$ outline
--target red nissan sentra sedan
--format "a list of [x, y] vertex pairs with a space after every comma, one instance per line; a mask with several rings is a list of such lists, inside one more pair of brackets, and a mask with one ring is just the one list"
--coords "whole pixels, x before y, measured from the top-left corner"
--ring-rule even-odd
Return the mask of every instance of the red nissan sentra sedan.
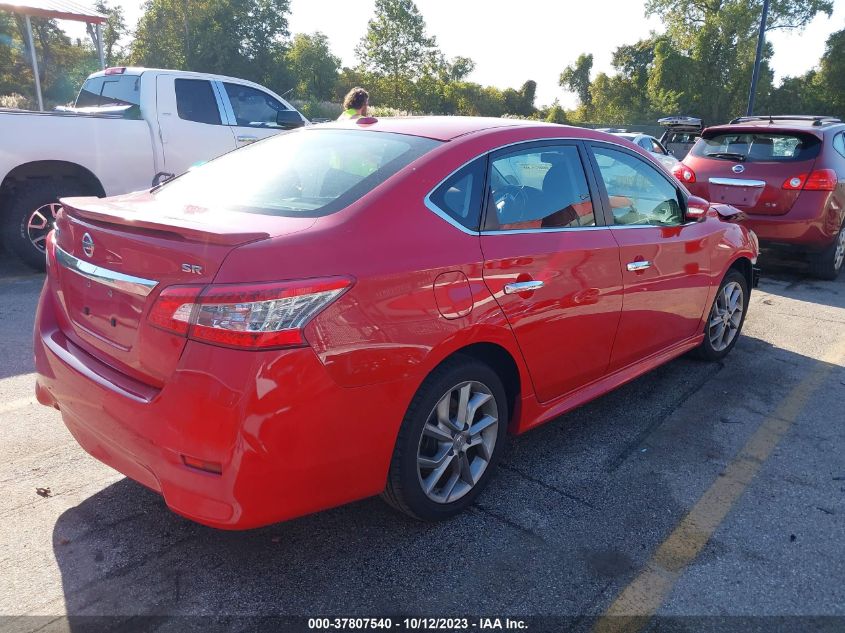
[[711, 361], [725, 356], [737, 341], [747, 309], [758, 251], [755, 236], [735, 221], [735, 210], [693, 197], [643, 150], [608, 134], [548, 124], [458, 117], [350, 121], [296, 131], [228, 154], [153, 190], [109, 199], [65, 199], [47, 248], [48, 272], [34, 329], [38, 400], [57, 409], [79, 443], [92, 455], [161, 494], [173, 512], [220, 528], [250, 528], [382, 493], [387, 501], [412, 516], [429, 520], [450, 517], [472, 503], [489, 479], [508, 432], [521, 434], [690, 350]]

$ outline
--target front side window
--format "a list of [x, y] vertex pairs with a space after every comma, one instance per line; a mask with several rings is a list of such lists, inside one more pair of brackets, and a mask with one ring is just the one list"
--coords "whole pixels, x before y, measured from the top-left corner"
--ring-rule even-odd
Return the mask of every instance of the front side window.
[[596, 225], [592, 200], [583, 167], [577, 147], [573, 145], [539, 147], [513, 152], [491, 160], [488, 178], [489, 200], [485, 229], [490, 230], [527, 230], [587, 227]]
[[451, 176], [429, 196], [430, 200], [438, 209], [463, 226], [474, 231], [478, 231], [483, 187], [484, 170], [486, 161], [479, 159], [464, 167]]
[[206, 209], [226, 209], [249, 213], [290, 217], [317, 217], [336, 212], [354, 202], [416, 159], [441, 143], [421, 137], [380, 132], [310, 129], [279, 135], [224, 155], [192, 170], [154, 190], [155, 198], [179, 205], [189, 205], [199, 212]]
[[175, 79], [175, 91], [177, 106], [177, 112], [180, 119], [201, 123], [219, 125], [221, 124], [219, 108], [210, 82], [206, 80], [182, 79]]
[[603, 184], [607, 193], [613, 217], [614, 225], [640, 225], [673, 226], [683, 224], [683, 216], [677, 189], [652, 166], [629, 154], [608, 148], [595, 146], [593, 150]]
[[287, 109], [282, 103], [264, 92], [248, 86], [228, 83], [223, 83], [231, 104], [238, 126], [253, 127], [267, 127], [276, 128], [281, 127], [277, 121], [277, 113]]

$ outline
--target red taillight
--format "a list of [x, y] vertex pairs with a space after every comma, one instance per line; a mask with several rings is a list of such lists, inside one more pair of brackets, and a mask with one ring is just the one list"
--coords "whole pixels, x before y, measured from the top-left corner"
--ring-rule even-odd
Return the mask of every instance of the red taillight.
[[672, 167], [672, 174], [677, 178], [686, 184], [695, 183], [696, 181], [696, 176], [694, 171], [686, 165], [682, 163], [679, 163]]
[[831, 169], [820, 169], [812, 172], [799, 174], [788, 179], [783, 183], [782, 188], [786, 190], [801, 190], [834, 191], [838, 183], [838, 177], [835, 171]]
[[203, 286], [172, 286], [162, 291], [148, 315], [148, 319], [151, 324], [166, 330], [182, 335], [187, 335], [190, 324], [195, 301], [203, 289]]
[[104, 74], [107, 75], [111, 75], [122, 74], [126, 72], [126, 67], [110, 67], [105, 69]]
[[306, 344], [302, 331], [309, 320], [334, 301], [353, 284], [350, 278], [336, 277], [277, 283], [263, 283], [242, 285], [174, 286], [166, 289], [162, 292], [151, 310], [148, 318], [153, 325], [195, 340], [231, 347], [258, 349], [298, 346]]

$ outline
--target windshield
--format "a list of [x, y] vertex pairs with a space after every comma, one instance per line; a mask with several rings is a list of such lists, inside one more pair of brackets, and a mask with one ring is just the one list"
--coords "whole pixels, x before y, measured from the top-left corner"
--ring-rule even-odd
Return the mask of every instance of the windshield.
[[812, 160], [819, 154], [820, 140], [812, 134], [796, 133], [746, 132], [730, 132], [704, 137], [696, 144], [691, 152], [695, 156], [738, 161], [761, 162], [786, 162]]
[[196, 207], [226, 208], [244, 212], [291, 217], [316, 217], [331, 214], [347, 206], [422, 155], [441, 143], [430, 139], [390, 133], [326, 129], [322, 130], [304, 130], [283, 134], [227, 154], [211, 162], [191, 170], [154, 191], [156, 198], [169, 202]]

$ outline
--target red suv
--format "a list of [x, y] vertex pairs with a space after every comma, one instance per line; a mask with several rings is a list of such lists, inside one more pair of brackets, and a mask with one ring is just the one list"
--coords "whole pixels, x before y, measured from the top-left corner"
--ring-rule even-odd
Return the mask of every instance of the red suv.
[[841, 270], [845, 256], [845, 125], [838, 119], [827, 117], [793, 116], [741, 117], [728, 124], [708, 128], [681, 164], [672, 171], [694, 194], [712, 201], [733, 205], [748, 214], [746, 225], [756, 233], [764, 245], [798, 250], [808, 254], [811, 272], [820, 278], [835, 279]]
[[643, 149], [610, 135], [570, 127], [493, 119], [438, 117], [338, 122], [280, 135], [221, 157], [150, 191], [109, 199], [67, 198], [47, 245], [48, 274], [36, 317], [35, 349], [38, 401], [57, 408], [76, 439], [92, 455], [161, 494], [170, 508], [201, 523], [239, 529], [269, 523], [381, 493], [394, 506], [418, 518], [448, 518], [472, 502], [489, 479], [508, 432], [519, 433], [543, 423], [688, 351], [718, 361], [736, 344], [748, 306], [758, 248], [749, 230], [690, 194]]

